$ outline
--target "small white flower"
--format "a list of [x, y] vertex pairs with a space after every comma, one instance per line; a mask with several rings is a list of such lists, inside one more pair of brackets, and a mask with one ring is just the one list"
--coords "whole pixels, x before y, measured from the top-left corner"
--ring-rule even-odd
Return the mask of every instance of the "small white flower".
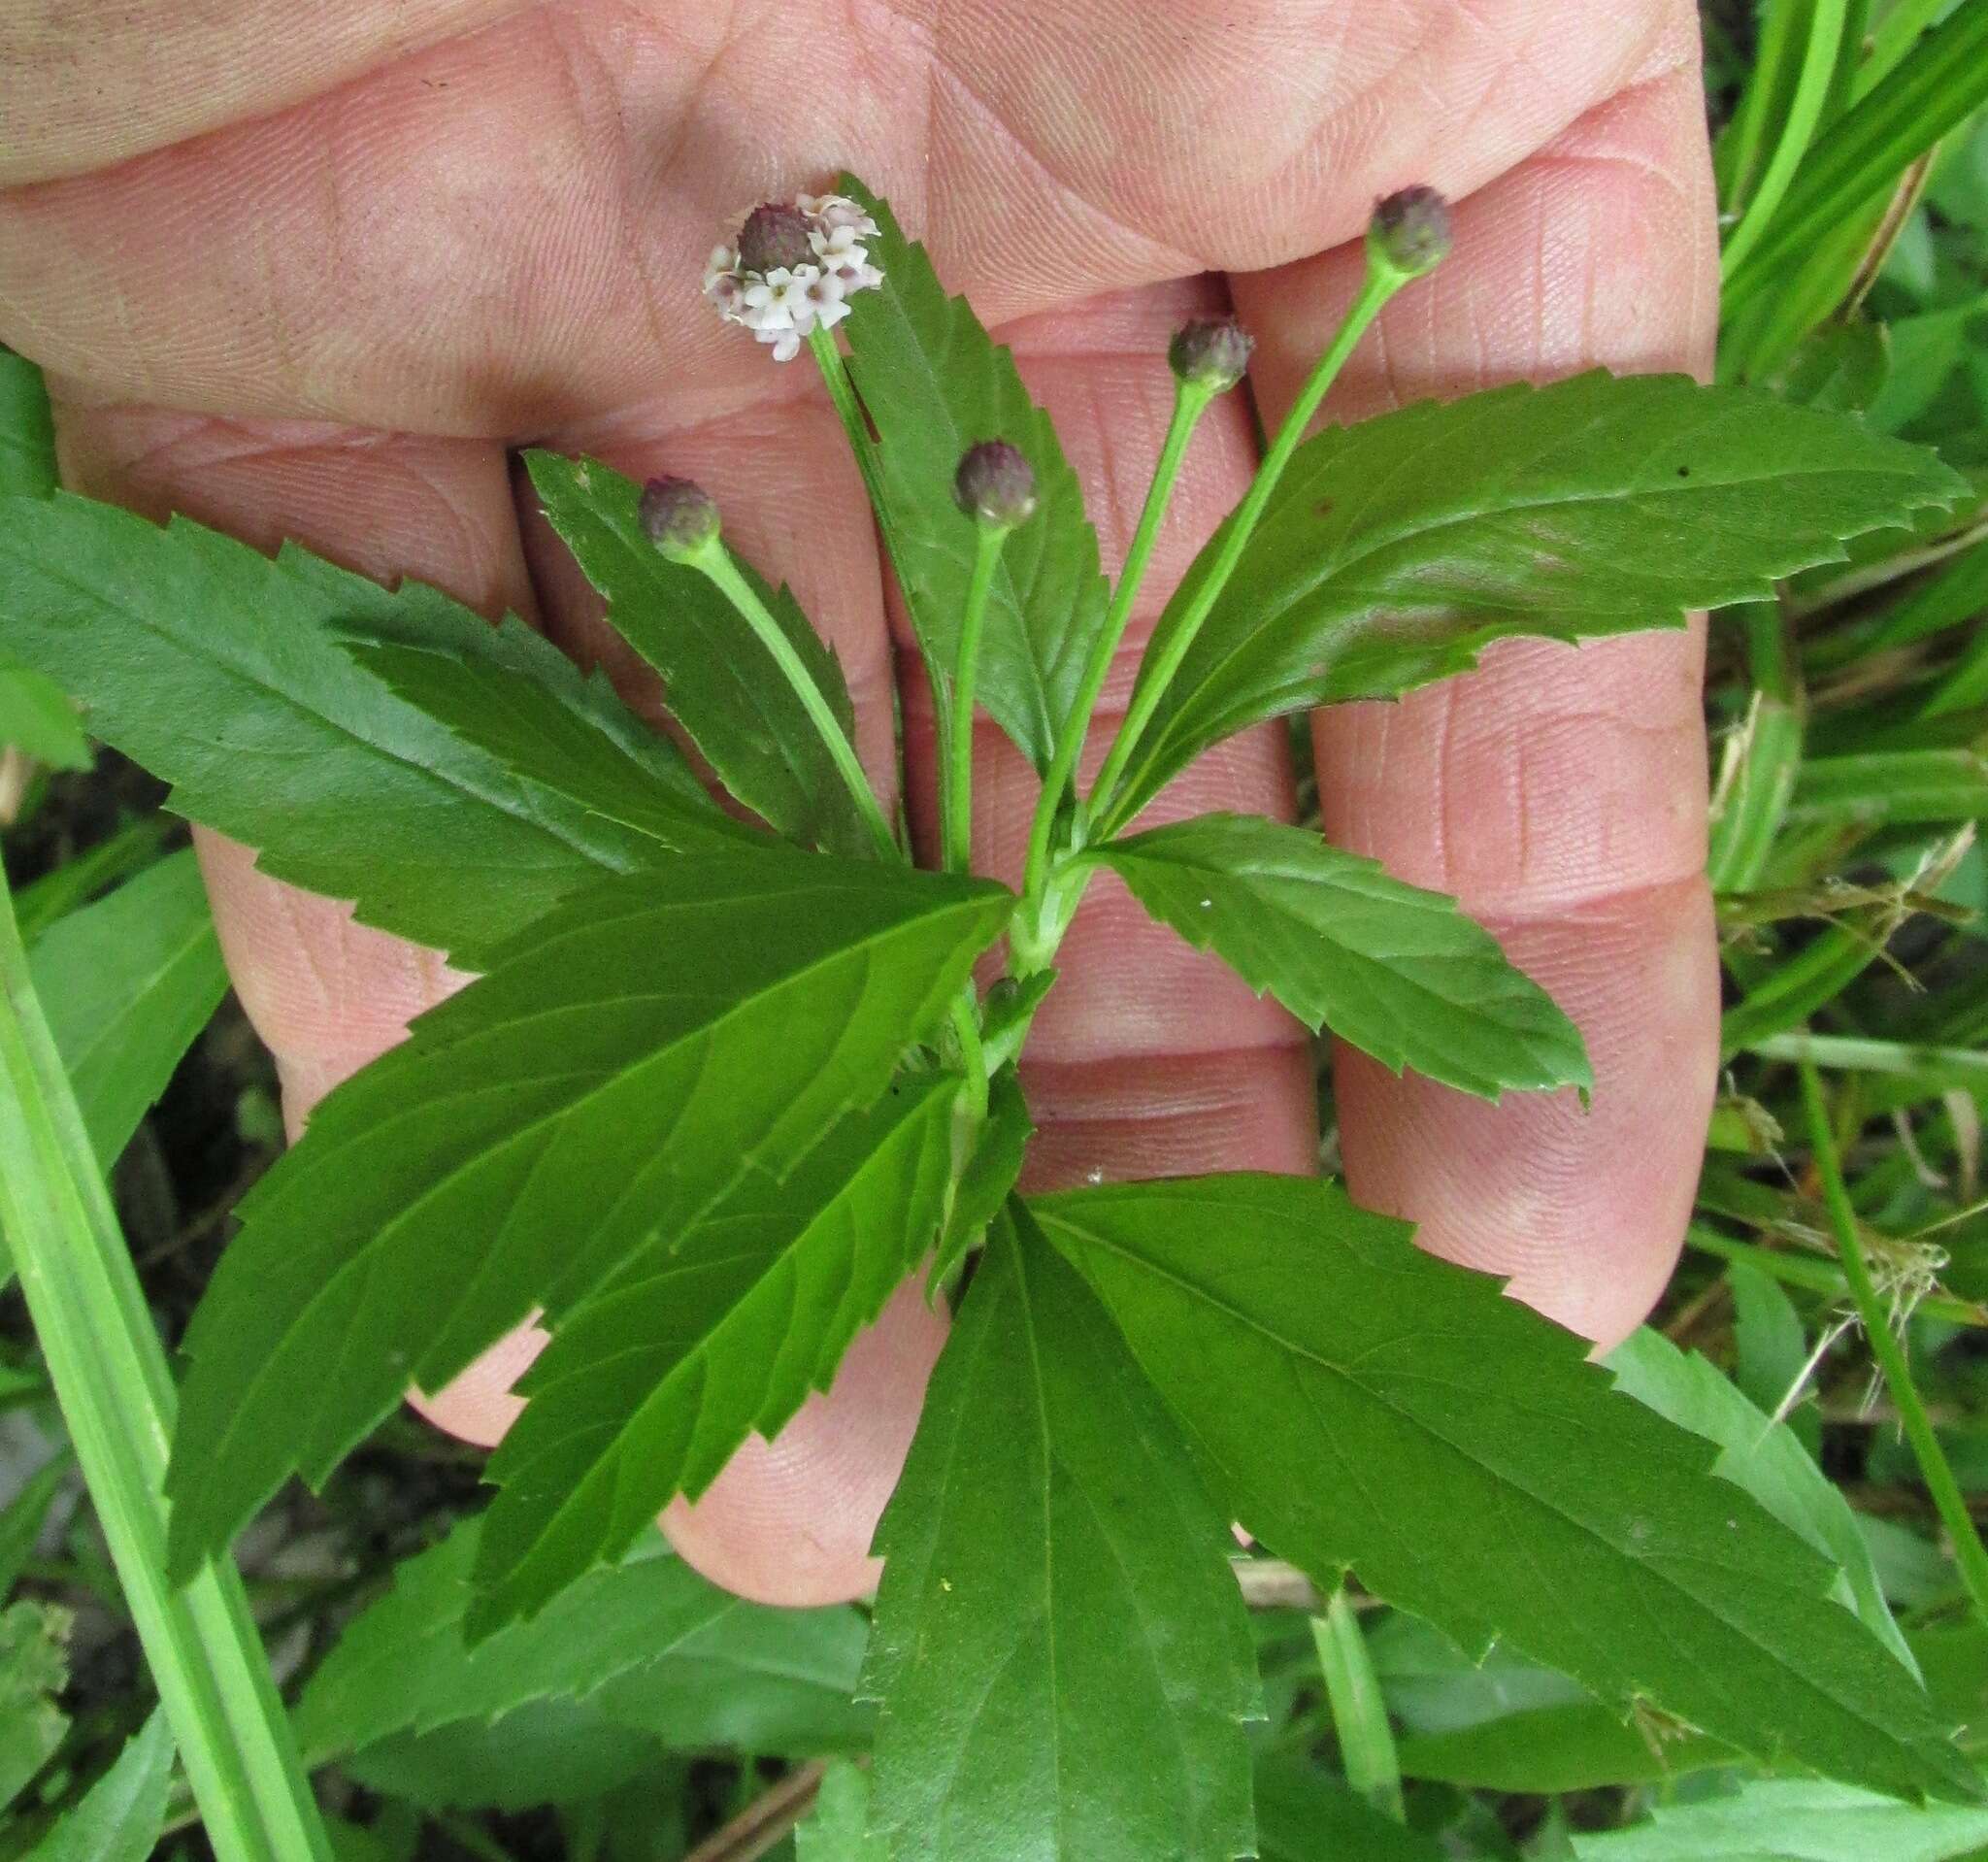
[[813, 316], [807, 298], [809, 285], [822, 277], [818, 267], [804, 266], [794, 269], [775, 268], [759, 283], [746, 284], [743, 299], [756, 328], [779, 330], [808, 327]]
[[841, 227], [829, 232], [811, 232], [811, 248], [825, 270], [855, 276], [867, 263], [868, 253], [852, 227]]
[[704, 279], [704, 286], [708, 293], [720, 278], [735, 274], [738, 263], [737, 252], [731, 245], [721, 243], [713, 248], [707, 264]]
[[845, 301], [846, 289], [845, 279], [834, 271], [823, 271], [807, 283], [805, 295], [812, 315], [812, 321], [824, 329], [832, 328], [848, 315], [849, 308]]
[[792, 328], [781, 330], [763, 328], [755, 331], [756, 340], [772, 347], [772, 358], [778, 362], [790, 361], [798, 353], [803, 332]]

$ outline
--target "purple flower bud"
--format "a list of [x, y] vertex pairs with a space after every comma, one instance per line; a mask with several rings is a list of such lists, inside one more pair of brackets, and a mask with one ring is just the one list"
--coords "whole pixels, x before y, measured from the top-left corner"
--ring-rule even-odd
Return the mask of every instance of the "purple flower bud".
[[1237, 384], [1244, 376], [1254, 342], [1234, 317], [1196, 319], [1185, 324], [1173, 338], [1169, 351], [1169, 361], [1176, 377], [1221, 394]]
[[981, 442], [965, 452], [956, 475], [955, 495], [961, 510], [981, 523], [1008, 529], [1024, 522], [1036, 509], [1036, 482], [1033, 470], [1019, 449], [1003, 440]]
[[814, 261], [806, 217], [793, 206], [767, 202], [754, 209], [746, 218], [739, 236], [738, 248], [741, 264], [745, 270], [764, 275], [778, 268], [792, 269]]
[[1376, 201], [1367, 236], [1370, 252], [1396, 272], [1411, 279], [1433, 270], [1449, 253], [1452, 238], [1449, 205], [1442, 195], [1427, 185], [1414, 185]]
[[640, 499], [640, 520], [646, 535], [667, 558], [680, 561], [695, 555], [718, 537], [721, 524], [716, 505], [701, 487], [684, 478], [661, 477], [648, 481]]

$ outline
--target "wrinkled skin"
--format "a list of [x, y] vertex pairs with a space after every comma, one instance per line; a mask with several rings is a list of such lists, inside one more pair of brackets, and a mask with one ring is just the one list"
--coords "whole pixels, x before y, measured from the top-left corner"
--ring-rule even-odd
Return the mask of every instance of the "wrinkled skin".
[[[267, 548], [287, 535], [374, 577], [423, 576], [492, 615], [510, 607], [654, 704], [507, 468], [506, 446], [531, 441], [701, 480], [750, 557], [792, 582], [847, 666], [870, 767], [887, 769], [891, 682], [904, 677], [914, 819], [930, 828], [930, 715], [839, 429], [807, 361], [780, 368], [698, 300], [702, 257], [744, 208], [859, 168], [1015, 349], [1090, 490], [1109, 566], [1122, 554], [1170, 406], [1165, 338], [1184, 316], [1231, 302], [1260, 339], [1253, 390], [1274, 421], [1354, 289], [1373, 198], [1425, 181], [1458, 199], [1455, 256], [1394, 302], [1333, 398], [1338, 416], [1588, 367], [1705, 370], [1715, 326], [1715, 249], [1693, 10], [1686, 0], [935, 0], [689, 4], [687, 0], [356, 0], [317, 9], [258, 0], [29, 0], [0, 22], [11, 131], [0, 148], [0, 337], [50, 368], [69, 482], [155, 515], [177, 508]], [[1363, 1202], [1415, 1218], [1436, 1252], [1510, 1274], [1519, 1296], [1603, 1342], [1640, 1320], [1675, 1260], [1714, 1080], [1716, 982], [1704, 858], [1705, 769], [1695, 632], [1567, 647], [1507, 643], [1473, 677], [1316, 724], [1328, 832], [1412, 881], [1455, 891], [1584, 1028], [1599, 1082], [1590, 1114], [1569, 1093], [1490, 1107], [1342, 1052], [1337, 1070], [1345, 1173]], [[1286, 1016], [1100, 883], [1073, 934], [1027, 1061], [1041, 1184], [1236, 1167], [1307, 1171], [1316, 1144], [1306, 1041]], [[870, 1529], [900, 1465], [944, 1324], [906, 1290], [777, 1444], [750, 1443], [698, 1506], [672, 1508], [667, 1529], [700, 1568], [750, 1596], [813, 1604], [864, 1590]], [[345, 909], [260, 878], [244, 849], [204, 835], [201, 848], [233, 978], [281, 1068], [291, 1124], [456, 982], [437, 958], [352, 925]], [[1202, 428], [1140, 609], [1131, 648], [1251, 468], [1246, 407], [1231, 395]], [[1275, 730], [1229, 744], [1164, 797], [1155, 819], [1217, 807], [1288, 814], [1292, 777]], [[980, 863], [1015, 875], [1034, 788], [1022, 760], [984, 726], [975, 837]], [[533, 1348], [522, 1335], [421, 1408], [458, 1436], [491, 1443], [516, 1408], [507, 1387]], [[1123, 707], [1130, 663], [1107, 691], [1106, 718]]]

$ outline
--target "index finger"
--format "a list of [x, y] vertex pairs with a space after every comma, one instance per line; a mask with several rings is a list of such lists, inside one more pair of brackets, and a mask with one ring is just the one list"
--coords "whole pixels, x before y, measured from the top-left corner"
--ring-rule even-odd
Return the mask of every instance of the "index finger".
[[[1706, 778], [1701, 693], [1702, 633], [1697, 629], [1567, 646], [1521, 640], [1493, 647], [1479, 671], [1391, 703], [1337, 707], [1314, 723], [1326, 833], [1409, 881], [1455, 894], [1583, 1029], [1597, 1081], [1590, 1111], [1571, 1091], [1488, 1105], [1341, 1048], [1336, 1057], [1337, 1101], [1347, 1183], [1360, 1202], [1417, 1221], [1422, 1245], [1455, 1261], [1509, 1275], [1518, 1296], [1606, 1346], [1640, 1324], [1673, 1268], [1690, 1207], [1716, 1077], [1718, 981], [1705, 862]], [[1601, 363], [1620, 371], [1707, 370], [1716, 321], [1715, 219], [1695, 50], [1586, 115], [1527, 162], [1458, 205], [1452, 257], [1395, 301], [1336, 388], [1335, 416], [1355, 419], [1430, 395], [1451, 397], [1513, 378], [1553, 379]], [[1261, 337], [1256, 381], [1274, 421], [1354, 292], [1364, 261], [1356, 248], [1232, 283], [1240, 311]], [[1442, 184], [1441, 148], [1426, 174], [1401, 178]]]

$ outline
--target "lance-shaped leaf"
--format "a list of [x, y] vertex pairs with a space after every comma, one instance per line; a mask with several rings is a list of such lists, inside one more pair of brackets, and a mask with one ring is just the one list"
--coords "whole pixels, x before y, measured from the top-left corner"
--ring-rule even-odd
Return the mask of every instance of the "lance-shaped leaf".
[[1213, 814], [1093, 848], [1090, 856], [1118, 874], [1148, 912], [1198, 948], [1212, 949], [1259, 992], [1267, 990], [1315, 1032], [1323, 1025], [1398, 1073], [1406, 1066], [1444, 1083], [1496, 1100], [1504, 1088], [1589, 1087], [1591, 1077], [1580, 1033], [1541, 988], [1507, 960], [1496, 940], [1446, 896], [1394, 881], [1377, 862], [1335, 848], [1314, 833], [1256, 817]]
[[[664, 557], [645, 533], [640, 518], [641, 486], [597, 461], [534, 450], [524, 460], [546, 515], [569, 547], [583, 574], [608, 602], [608, 621], [663, 680], [668, 708], [729, 791], [781, 833], [803, 844], [861, 857], [874, 846], [827, 747], [773, 655], [717, 587], [698, 570]], [[765, 603], [847, 734], [853, 730], [852, 709], [840, 662], [812, 628], [788, 588], [773, 589], [742, 559], [738, 568]]]
[[880, 233], [866, 244], [882, 284], [849, 298], [848, 366], [876, 432], [873, 482], [878, 520], [922, 649], [931, 662], [951, 671], [976, 550], [976, 530], [953, 502], [953, 481], [963, 453], [981, 440], [1005, 439], [1025, 453], [1036, 475], [1038, 511], [1008, 537], [995, 571], [979, 652], [979, 702], [1041, 772], [1047, 769], [1070, 713], [1091, 642], [1108, 604], [1096, 536], [1084, 513], [1081, 485], [1063, 454], [1047, 414], [1031, 402], [1008, 349], [993, 343], [964, 297], [947, 295], [921, 245], [904, 237], [887, 205], [846, 175], [839, 184], [876, 218]]
[[988, 1247], [935, 1373], [904, 1476], [878, 1531], [885, 1563], [863, 1690], [880, 1700], [874, 1819], [895, 1856], [936, 1862], [998, 1856], [1094, 1862], [1221, 1862], [1252, 1852], [1247, 1747], [1239, 1723], [1257, 1710], [1252, 1643], [1227, 1555], [1234, 1543], [1192, 1470], [1177, 1430], [1085, 1285], [1044, 1242], [1024, 1208], [1011, 1203], [990, 1231]]
[[773, 1438], [813, 1389], [825, 1389], [856, 1330], [871, 1321], [936, 1238], [950, 1180], [957, 1076], [930, 1073], [904, 1078], [874, 1107], [844, 1119], [782, 1181], [752, 1170], [701, 1217], [655, 1239], [564, 1322], [519, 1387], [528, 1404], [493, 1457], [487, 1476], [502, 1490], [484, 1519], [472, 1635], [536, 1610], [595, 1564], [618, 1556], [677, 1493], [696, 1498], [751, 1432]]
[[[589, 1702], [614, 1722], [671, 1729], [674, 1744], [694, 1748], [775, 1732], [776, 1715], [807, 1746], [828, 1733], [830, 1746], [866, 1719], [848, 1701], [866, 1630], [860, 1613], [850, 1610], [788, 1611], [750, 1604], [723, 1591], [673, 1555], [651, 1528], [625, 1562], [592, 1572], [563, 1592], [531, 1623], [515, 1623], [472, 1646], [464, 1633], [482, 1521], [474, 1517], [457, 1526], [444, 1543], [397, 1566], [392, 1590], [350, 1624], [307, 1687], [293, 1719], [301, 1750], [319, 1763], [406, 1732], [418, 1735], [462, 1722], [488, 1722], [539, 1701]], [[767, 1699], [746, 1700], [773, 1650], [785, 1656], [765, 1679]], [[798, 1749], [775, 1742], [758, 1749]]]
[[415, 1022], [410, 1039], [325, 1100], [300, 1143], [254, 1191], [187, 1336], [188, 1370], [170, 1479], [174, 1570], [197, 1570], [289, 1472], [317, 1483], [411, 1382], [436, 1390], [536, 1306], [558, 1316], [645, 1244], [693, 1221], [750, 1168], [782, 1177], [844, 1114], [881, 1095], [905, 1048], [928, 1032], [1005, 921], [1011, 896], [992, 883], [773, 849], [679, 858], [653, 874], [628, 876], [589, 890], [496, 953], [490, 974]]
[[287, 546], [275, 559], [182, 518], [161, 527], [111, 506], [60, 493], [0, 501], [0, 646], [84, 701], [90, 730], [173, 784], [176, 810], [260, 848], [263, 870], [315, 891], [356, 902], [360, 919], [448, 951], [473, 968], [509, 936], [603, 873], [636, 870], [657, 859], [656, 840], [519, 774], [399, 697], [356, 662], [335, 635], [335, 627], [401, 629], [442, 613], [474, 624], [475, 617], [434, 591], [410, 582], [394, 593]]
[[675, 850], [714, 852], [766, 838], [722, 811], [674, 743], [627, 709], [600, 671], [588, 675], [550, 643], [513, 617], [493, 627], [427, 588], [404, 589], [400, 610], [336, 627], [346, 648], [397, 695], [517, 775], [582, 809], [640, 831]]
[[[1930, 451], [1867, 431], [1856, 419], [1786, 404], [1759, 390], [1701, 386], [1682, 377], [1614, 378], [1597, 371], [1541, 389], [1519, 384], [1447, 403], [1425, 402], [1348, 427], [1329, 427], [1298, 449], [1241, 561], [1197, 634], [1136, 753], [1111, 820], [1121, 825], [1209, 746], [1253, 723], [1305, 706], [1399, 693], [1472, 666], [1487, 642], [1512, 634], [1570, 640], [1680, 623], [1685, 611], [1769, 596], [1773, 580], [1843, 556], [1842, 542], [1963, 496], [1965, 483]], [[1176, 631], [1207, 578], [1220, 536], [1199, 556], [1157, 625], [1153, 653]]]
[[1078, 1265], [1182, 1421], [1203, 1467], [1237, 1518], [1275, 1550], [1326, 1580], [1349, 1565], [1375, 1594], [1432, 1620], [1477, 1655], [1497, 1637], [1575, 1679], [1624, 1713], [1649, 1704], [1765, 1760], [1788, 1759], [1884, 1792], [1977, 1797], [1981, 1786], [1910, 1674], [1831, 1592], [1837, 1569], [1736, 1486], [1710, 1475], [1716, 1448], [1614, 1390], [1576, 1338], [1502, 1295], [1497, 1282], [1420, 1254], [1404, 1225], [1355, 1209], [1334, 1185], [1302, 1180], [1242, 1175], [1102, 1188], [1036, 1202], [1044, 1230]]

